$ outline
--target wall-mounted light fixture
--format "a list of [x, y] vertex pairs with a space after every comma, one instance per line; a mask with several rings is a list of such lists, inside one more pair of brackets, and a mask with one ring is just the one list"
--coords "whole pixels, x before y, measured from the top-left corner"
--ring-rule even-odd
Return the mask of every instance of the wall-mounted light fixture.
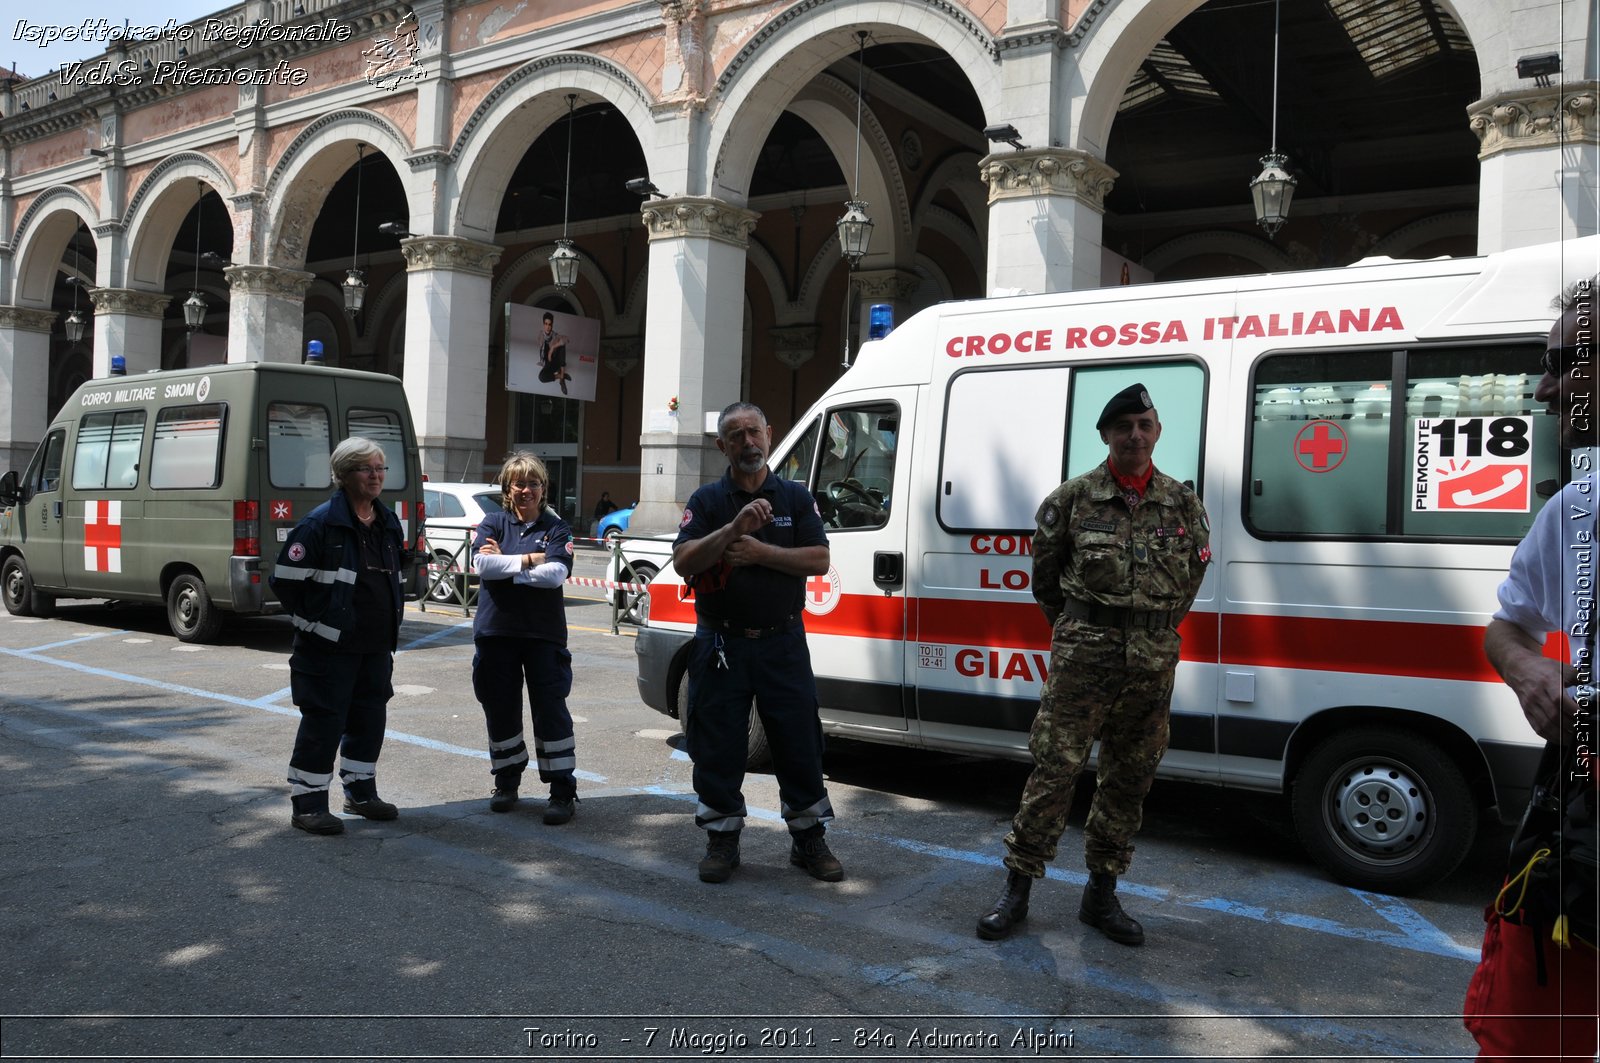
[[647, 197], [654, 196], [664, 199], [668, 197], [651, 181], [646, 177], [638, 177], [625, 182], [625, 190], [633, 194]]
[[1552, 76], [1561, 72], [1561, 58], [1559, 53], [1547, 53], [1519, 58], [1515, 70], [1520, 78], [1533, 79], [1538, 87], [1550, 87], [1552, 83]]
[[1026, 146], [1021, 142], [1019, 133], [1013, 124], [1001, 123], [988, 126], [983, 131], [986, 138], [992, 142], [1008, 144], [1018, 151], [1025, 150]]
[[568, 227], [570, 208], [570, 179], [572, 152], [573, 124], [575, 109], [576, 94], [568, 94], [567, 98], [569, 105], [566, 163], [566, 175], [564, 186], [563, 233], [549, 259], [555, 286], [562, 289], [569, 289], [575, 286], [578, 270], [579, 258], [568, 235]]
[[363, 272], [357, 268], [359, 252], [359, 234], [364, 144], [358, 143], [358, 158], [356, 166], [355, 221], [353, 239], [352, 264], [342, 285], [345, 309], [352, 318], [362, 310], [366, 288]]
[[416, 235], [408, 229], [405, 222], [395, 220], [380, 224], [377, 228], [379, 232], [398, 239], [410, 238]]
[[1271, 239], [1287, 219], [1290, 204], [1297, 181], [1286, 170], [1287, 156], [1277, 151], [1276, 140], [1281, 0], [1275, 0], [1274, 31], [1274, 53], [1272, 89], [1271, 148], [1268, 154], [1259, 159], [1264, 169], [1249, 183], [1257, 222]]

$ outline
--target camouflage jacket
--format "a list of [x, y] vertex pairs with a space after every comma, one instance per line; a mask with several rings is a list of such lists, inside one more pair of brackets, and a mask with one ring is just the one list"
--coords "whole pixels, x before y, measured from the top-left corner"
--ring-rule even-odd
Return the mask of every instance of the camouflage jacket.
[[[1156, 469], [1140, 502], [1130, 509], [1104, 461], [1096, 469], [1062, 484], [1040, 504], [1033, 544], [1032, 592], [1053, 627], [1054, 651], [1087, 664], [1155, 670], [1176, 666], [1180, 642], [1175, 626], [1197, 595], [1210, 557], [1208, 520], [1199, 498], [1187, 487]], [[1062, 614], [1067, 599], [1132, 610], [1164, 610], [1173, 612], [1173, 626], [1157, 628], [1102, 626]]]

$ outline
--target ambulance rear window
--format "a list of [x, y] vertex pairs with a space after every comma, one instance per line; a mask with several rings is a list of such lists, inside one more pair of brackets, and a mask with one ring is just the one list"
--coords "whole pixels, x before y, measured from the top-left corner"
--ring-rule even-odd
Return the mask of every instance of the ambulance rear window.
[[388, 470], [384, 485], [385, 489], [392, 491], [407, 487], [406, 464], [403, 426], [396, 411], [352, 408], [347, 413], [348, 435], [370, 439], [383, 449]]
[[126, 410], [85, 415], [80, 422], [74, 449], [72, 468], [72, 484], [75, 489], [89, 490], [133, 488], [138, 482], [139, 459], [146, 416], [144, 410]]
[[330, 425], [327, 409], [319, 405], [283, 402], [269, 403], [267, 414], [269, 479], [274, 486], [284, 488], [329, 488], [332, 482], [329, 460], [331, 456]]
[[158, 412], [151, 454], [150, 484], [153, 489], [181, 489], [212, 488], [219, 485], [225, 407], [220, 402], [163, 409]]

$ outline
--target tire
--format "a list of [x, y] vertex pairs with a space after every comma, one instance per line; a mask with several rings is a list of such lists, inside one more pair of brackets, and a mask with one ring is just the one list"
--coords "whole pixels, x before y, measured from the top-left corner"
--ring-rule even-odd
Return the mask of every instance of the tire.
[[458, 603], [464, 600], [464, 589], [461, 585], [464, 574], [451, 579], [441, 579], [435, 584], [434, 579], [439, 572], [447, 572], [455, 562], [454, 555], [444, 551], [435, 551], [429, 566], [429, 584], [432, 589], [427, 593], [430, 601], [442, 603]]
[[1381, 892], [1406, 893], [1429, 886], [1451, 873], [1467, 855], [1478, 829], [1479, 807], [1458, 765], [1434, 743], [1413, 733], [1395, 728], [1367, 727], [1330, 737], [1314, 748], [1292, 784], [1292, 804], [1297, 831], [1308, 854], [1340, 883]]
[[[642, 593], [633, 607], [629, 607], [630, 592], [619, 590], [613, 595], [616, 608], [623, 610], [622, 617], [632, 623], [643, 624], [648, 619], [649, 607], [648, 593]], [[655, 566], [645, 563], [634, 566], [623, 567], [620, 582], [648, 585], [654, 578], [658, 571]]]
[[[771, 752], [763, 726], [753, 704], [749, 721], [746, 761], [746, 769], [758, 769], [764, 767], [770, 762]], [[676, 705], [681, 729], [686, 736], [689, 728], [689, 708], [687, 667], [679, 674], [676, 692]]]
[[206, 643], [214, 640], [221, 628], [222, 616], [210, 598], [202, 579], [193, 573], [184, 573], [175, 578], [169, 588], [167, 596], [167, 609], [169, 624], [174, 634], [180, 641], [188, 643]]
[[55, 596], [42, 593], [35, 588], [26, 563], [20, 555], [12, 555], [0, 568], [0, 593], [5, 609], [14, 616], [48, 617], [54, 611]]
[[623, 530], [616, 525], [612, 525], [604, 531], [603, 538], [608, 542], [615, 542], [621, 540], [624, 534]]

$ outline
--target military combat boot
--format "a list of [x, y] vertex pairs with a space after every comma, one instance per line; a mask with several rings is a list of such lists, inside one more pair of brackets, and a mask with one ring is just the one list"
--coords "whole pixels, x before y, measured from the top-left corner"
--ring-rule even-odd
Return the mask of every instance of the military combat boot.
[[1141, 924], [1123, 911], [1115, 895], [1117, 876], [1102, 872], [1091, 872], [1082, 900], [1079, 913], [1080, 921], [1099, 930], [1110, 939], [1124, 945], [1139, 946], [1144, 943], [1144, 934]]
[[1029, 896], [1033, 879], [1029, 875], [1013, 870], [1009, 870], [1002, 894], [991, 911], [979, 919], [977, 925], [977, 936], [986, 940], [1000, 940], [1009, 936], [1015, 924], [1024, 921], [1028, 913]]

